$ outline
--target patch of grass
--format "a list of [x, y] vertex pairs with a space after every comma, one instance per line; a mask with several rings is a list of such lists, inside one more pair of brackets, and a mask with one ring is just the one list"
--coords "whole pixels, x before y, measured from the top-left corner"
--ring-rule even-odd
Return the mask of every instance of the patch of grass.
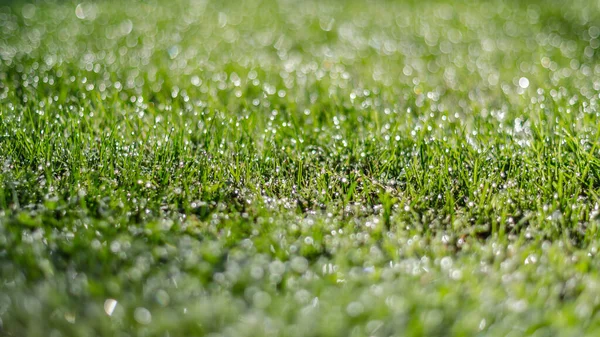
[[419, 336], [594, 335], [598, 333], [600, 270], [598, 251], [600, 167], [599, 79], [600, 7], [594, 2], [489, 1], [481, 2], [301, 1], [278, 0], [233, 2], [177, 1], [14, 2], [0, 9], [0, 336]]

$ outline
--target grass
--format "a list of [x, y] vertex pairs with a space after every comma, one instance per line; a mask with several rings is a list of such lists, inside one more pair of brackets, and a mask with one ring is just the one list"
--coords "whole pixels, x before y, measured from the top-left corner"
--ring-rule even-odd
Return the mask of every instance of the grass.
[[600, 183], [600, 62], [600, 3], [589, 1], [404, 1], [150, 1], [108, 1], [98, 2], [43, 1], [10, 3], [0, 6], [0, 322], [1, 336], [552, 336], [596, 336], [600, 331], [599, 193]]

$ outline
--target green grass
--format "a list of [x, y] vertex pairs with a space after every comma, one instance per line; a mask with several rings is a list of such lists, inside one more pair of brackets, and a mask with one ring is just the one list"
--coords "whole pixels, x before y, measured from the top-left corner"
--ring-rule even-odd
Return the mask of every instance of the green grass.
[[355, 1], [109, 1], [81, 3], [63, 1], [0, 4], [0, 336], [597, 336], [600, 332], [600, 261], [598, 257], [600, 214], [600, 3], [596, 1]]

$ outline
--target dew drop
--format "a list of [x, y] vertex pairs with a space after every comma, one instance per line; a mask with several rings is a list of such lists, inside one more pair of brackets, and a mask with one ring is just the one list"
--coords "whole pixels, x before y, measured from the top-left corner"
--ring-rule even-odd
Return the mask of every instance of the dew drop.
[[519, 86], [524, 89], [528, 88], [530, 83], [529, 82], [528, 78], [524, 77], [521, 77], [519, 80]]
[[118, 302], [116, 300], [112, 299], [107, 299], [104, 303], [104, 308], [105, 312], [108, 316], [112, 316], [113, 313], [116, 307]]

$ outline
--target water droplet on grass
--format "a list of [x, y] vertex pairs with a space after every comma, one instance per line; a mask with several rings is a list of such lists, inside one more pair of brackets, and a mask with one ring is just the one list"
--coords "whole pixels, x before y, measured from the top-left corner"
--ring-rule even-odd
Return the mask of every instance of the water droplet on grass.
[[118, 302], [116, 300], [112, 299], [107, 299], [104, 303], [104, 309], [105, 313], [109, 316], [113, 316], [112, 315], [116, 307]]
[[134, 314], [134, 319], [140, 324], [146, 325], [151, 323], [152, 319], [152, 315], [148, 309], [141, 307], [139, 307], [135, 309]]
[[77, 17], [77, 18], [81, 19], [85, 19], [85, 15], [82, 4], [78, 4], [76, 7], [75, 13]]
[[528, 88], [530, 83], [527, 77], [521, 77], [519, 80], [519, 86], [524, 89]]

